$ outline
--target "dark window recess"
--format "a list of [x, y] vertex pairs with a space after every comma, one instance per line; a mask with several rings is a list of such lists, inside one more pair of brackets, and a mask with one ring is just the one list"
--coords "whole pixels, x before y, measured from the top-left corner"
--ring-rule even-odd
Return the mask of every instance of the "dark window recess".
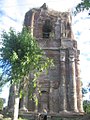
[[48, 92], [44, 90], [42, 91], [40, 92], [42, 93], [46, 93]]
[[67, 24], [67, 29], [70, 30], [70, 26], [71, 26], [69, 22]]
[[43, 33], [43, 38], [49, 38], [50, 37], [50, 33], [52, 30], [52, 25], [50, 19], [45, 20], [45, 23], [43, 25], [42, 31]]
[[39, 114], [39, 120], [47, 120], [47, 114]]

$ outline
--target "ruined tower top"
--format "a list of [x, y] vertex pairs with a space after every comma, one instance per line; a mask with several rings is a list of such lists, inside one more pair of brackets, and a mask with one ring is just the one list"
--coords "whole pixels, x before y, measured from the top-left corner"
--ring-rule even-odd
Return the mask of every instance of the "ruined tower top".
[[25, 26], [29, 26], [31, 31], [31, 34], [38, 39], [61, 39], [59, 40], [63, 39], [71, 40], [75, 39], [73, 37], [72, 28], [71, 23], [72, 25], [72, 21], [71, 17], [70, 12], [61, 12], [49, 9], [47, 5], [46, 4], [45, 2], [40, 8], [33, 8], [26, 13], [25, 16], [24, 24]]
[[48, 8], [45, 2], [40, 8], [47, 9], [48, 9]]

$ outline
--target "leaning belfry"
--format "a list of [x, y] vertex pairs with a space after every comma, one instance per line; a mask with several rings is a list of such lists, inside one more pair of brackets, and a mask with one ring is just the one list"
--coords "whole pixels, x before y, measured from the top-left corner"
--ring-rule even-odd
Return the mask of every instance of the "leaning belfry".
[[[53, 59], [54, 63], [53, 67], [49, 69], [48, 74], [45, 73], [45, 70], [42, 74], [38, 79], [37, 82], [37, 87], [34, 94], [36, 94], [38, 101], [38, 106], [37, 104], [36, 106], [34, 101], [29, 99], [29, 95], [24, 96], [20, 102], [20, 108], [24, 107], [28, 109], [28, 111], [33, 111], [41, 112], [45, 110], [49, 113], [72, 112], [80, 113], [84, 112], [83, 111], [81, 83], [80, 76], [80, 66], [79, 61], [80, 63], [79, 56], [80, 52], [77, 47], [77, 42], [74, 38], [72, 30], [72, 20], [71, 16], [69, 12], [60, 12], [53, 10], [49, 9], [45, 3], [39, 8], [33, 8], [26, 13], [25, 15], [24, 24], [25, 26], [29, 27], [30, 30], [33, 37], [35, 37], [40, 46], [48, 57]], [[25, 87], [25, 90], [29, 92], [28, 87]], [[31, 76], [30, 80], [31, 78], [32, 80], [32, 74]], [[10, 102], [9, 105], [10, 107]]]

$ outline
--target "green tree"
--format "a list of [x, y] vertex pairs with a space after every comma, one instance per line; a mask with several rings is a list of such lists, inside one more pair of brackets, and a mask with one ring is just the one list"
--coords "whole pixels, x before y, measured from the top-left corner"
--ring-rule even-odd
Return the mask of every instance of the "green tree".
[[74, 14], [76, 15], [78, 13], [85, 10], [89, 10], [90, 8], [90, 0], [81, 0], [81, 4], [80, 2], [75, 8]]
[[[38, 45], [38, 44], [35, 39], [31, 36], [30, 31], [26, 28], [22, 28], [24, 29], [20, 32], [16, 32], [14, 29], [10, 28], [9, 32], [2, 31], [2, 48], [0, 49], [1, 59], [0, 58], [1, 66], [3, 71], [1, 76], [0, 78], [1, 78], [0, 82], [0, 86], [4, 85], [6, 82], [10, 81], [10, 83], [15, 85], [15, 100], [13, 120], [17, 120], [18, 114], [19, 101], [20, 93], [22, 87], [20, 87], [20, 83], [22, 83], [24, 82], [24, 78], [28, 78], [29, 73], [33, 73], [34, 77], [34, 80], [33, 80], [31, 85], [34, 87], [36, 86], [36, 80], [39, 75], [40, 75], [43, 70], [47, 70], [50, 65], [52, 64], [52, 60], [51, 60], [45, 56], [44, 52], [42, 50]], [[26, 82], [29, 83], [29, 79], [26, 79]]]

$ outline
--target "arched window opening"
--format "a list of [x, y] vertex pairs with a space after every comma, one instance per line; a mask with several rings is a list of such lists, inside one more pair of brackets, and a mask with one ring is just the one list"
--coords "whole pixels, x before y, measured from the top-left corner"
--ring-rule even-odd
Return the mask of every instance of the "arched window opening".
[[42, 31], [43, 33], [43, 38], [49, 38], [50, 37], [50, 33], [52, 30], [52, 25], [50, 19], [46, 19], [44, 24], [43, 25]]

